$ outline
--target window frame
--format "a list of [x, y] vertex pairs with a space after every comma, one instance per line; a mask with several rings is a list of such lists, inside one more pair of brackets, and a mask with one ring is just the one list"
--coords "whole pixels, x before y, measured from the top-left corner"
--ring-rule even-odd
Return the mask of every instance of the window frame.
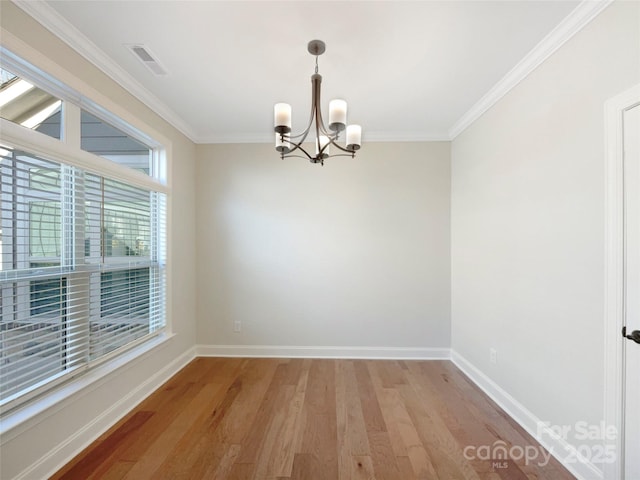
[[[170, 213], [169, 160], [171, 142], [136, 119], [132, 120], [131, 114], [109, 101], [103, 106], [87, 96], [91, 89], [80, 82], [84, 92], [80, 93], [7, 49], [4, 45], [0, 45], [0, 56], [4, 67], [38, 87], [62, 99], [62, 122], [60, 140], [0, 118], [0, 148], [5, 145], [61, 164], [79, 168], [86, 172], [108, 178], [165, 195], [165, 224], [152, 227], [157, 230], [164, 247], [164, 256], [161, 260], [165, 281], [161, 308], [164, 313], [164, 327], [154, 333], [170, 337], [172, 333], [169, 303], [170, 295], [170, 266], [168, 244]], [[149, 147], [152, 155], [151, 171], [149, 175], [85, 151], [80, 148], [80, 110], [85, 110], [129, 135]], [[88, 362], [71, 371], [52, 376], [43, 387], [33, 389], [28, 393], [2, 405], [2, 420], [17, 407], [25, 405], [54, 391], [56, 386], [98, 366], [107, 368], [114, 359], [114, 368], [120, 365], [124, 357], [131, 357], [127, 353], [141, 344], [155, 345], [157, 341], [150, 334], [128, 344], [126, 349]], [[84, 255], [84, 239], [75, 238], [75, 252], [61, 252], [61, 257], [69, 255], [71, 260]], [[59, 278], [65, 278], [69, 289], [70, 278], [67, 274]], [[81, 237], [80, 229], [75, 228], [75, 236]], [[29, 297], [29, 287], [27, 283], [25, 296]], [[61, 267], [66, 268], [61, 258]], [[72, 83], [79, 84], [75, 78]], [[62, 228], [66, 230], [66, 223]]]

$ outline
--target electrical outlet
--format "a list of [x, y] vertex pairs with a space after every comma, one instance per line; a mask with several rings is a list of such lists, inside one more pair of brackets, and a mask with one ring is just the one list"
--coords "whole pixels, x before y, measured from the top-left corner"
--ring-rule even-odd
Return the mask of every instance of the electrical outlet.
[[495, 349], [491, 348], [490, 349], [490, 363], [493, 364], [497, 364], [497, 352]]
[[235, 321], [234, 324], [234, 332], [241, 332], [241, 321]]

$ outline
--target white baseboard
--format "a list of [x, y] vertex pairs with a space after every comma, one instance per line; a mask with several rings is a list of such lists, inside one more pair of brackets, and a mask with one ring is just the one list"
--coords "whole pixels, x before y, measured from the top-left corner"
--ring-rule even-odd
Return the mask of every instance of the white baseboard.
[[450, 348], [392, 347], [365, 347], [307, 346], [282, 346], [260, 345], [196, 345], [196, 356], [243, 357], [276, 358], [329, 358], [352, 359], [390, 359], [413, 360], [450, 360]]
[[[454, 350], [451, 350], [451, 360], [462, 371], [485, 393], [494, 401], [512, 418], [540, 443], [546, 449], [568, 470], [580, 480], [602, 480], [604, 476], [602, 470], [579, 453], [576, 448], [563, 439], [554, 434], [549, 427], [543, 425], [542, 421], [482, 372]], [[567, 458], [574, 459], [570, 463], [565, 461]]]
[[196, 349], [191, 348], [135, 388], [88, 424], [86, 425], [16, 476], [13, 480], [24, 480], [38, 478], [48, 478], [71, 460], [96, 439], [115, 424], [135, 407], [174, 375], [194, 358]]

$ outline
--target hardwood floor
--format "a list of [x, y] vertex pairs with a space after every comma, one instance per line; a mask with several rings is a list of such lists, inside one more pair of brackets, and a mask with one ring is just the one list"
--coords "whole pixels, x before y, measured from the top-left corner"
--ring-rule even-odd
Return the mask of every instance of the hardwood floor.
[[[538, 444], [448, 361], [394, 361], [274, 359], [197, 358], [56, 474], [53, 479], [302, 479], [306, 480], [365, 479], [542, 479], [557, 480], [574, 478], [553, 457], [546, 465]], [[496, 445], [505, 445], [514, 455], [508, 460], [486, 458]], [[538, 449], [539, 455], [527, 463], [519, 456], [525, 446]]]

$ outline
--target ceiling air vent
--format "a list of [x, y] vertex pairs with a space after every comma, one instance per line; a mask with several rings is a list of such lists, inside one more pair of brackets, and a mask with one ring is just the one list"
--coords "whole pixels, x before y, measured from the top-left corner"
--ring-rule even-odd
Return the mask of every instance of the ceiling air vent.
[[137, 45], [125, 45], [140, 61], [156, 75], [166, 75], [167, 72], [152, 55], [147, 47], [143, 45], [135, 44]]

